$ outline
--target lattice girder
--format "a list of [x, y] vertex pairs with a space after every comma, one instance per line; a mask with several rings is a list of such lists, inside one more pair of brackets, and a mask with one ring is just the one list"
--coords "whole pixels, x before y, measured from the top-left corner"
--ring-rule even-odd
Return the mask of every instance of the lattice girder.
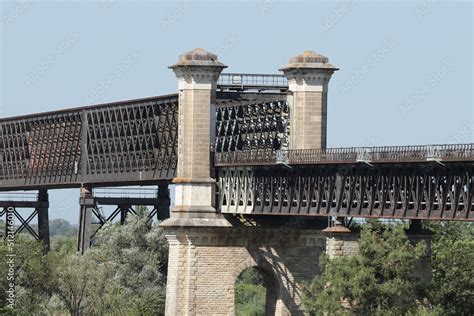
[[178, 97], [174, 95], [69, 110], [46, 113], [10, 119], [0, 119], [0, 183], [2, 188], [28, 188], [35, 189], [42, 186], [74, 187], [86, 183], [134, 183], [144, 181], [169, 180], [174, 177], [177, 160], [177, 133]]
[[268, 167], [227, 167], [218, 169], [219, 210], [224, 213], [314, 216], [344, 216], [413, 219], [474, 220], [474, 166], [461, 164], [445, 166], [438, 166], [431, 164], [418, 164], [414, 165], [391, 165], [372, 168], [363, 165], [341, 166], [300, 166], [289, 169], [280, 166]]

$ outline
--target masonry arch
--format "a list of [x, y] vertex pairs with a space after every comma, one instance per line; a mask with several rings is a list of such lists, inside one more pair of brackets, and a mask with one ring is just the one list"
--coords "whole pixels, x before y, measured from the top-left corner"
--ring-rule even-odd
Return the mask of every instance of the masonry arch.
[[278, 301], [280, 297], [280, 286], [277, 278], [269, 264], [258, 264], [252, 260], [248, 260], [235, 269], [231, 280], [234, 291], [234, 313], [237, 313], [237, 301], [239, 293], [239, 286], [241, 286], [242, 277], [251, 272], [254, 277], [256, 276], [258, 280], [252, 280], [257, 282], [264, 287], [265, 292], [264, 297], [264, 307], [265, 315], [275, 315]]

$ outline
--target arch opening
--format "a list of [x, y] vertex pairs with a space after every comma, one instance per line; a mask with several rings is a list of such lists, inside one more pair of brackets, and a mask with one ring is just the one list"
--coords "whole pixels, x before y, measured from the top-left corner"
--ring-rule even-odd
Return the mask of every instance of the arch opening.
[[259, 267], [252, 266], [242, 271], [235, 281], [235, 316], [246, 316], [275, 315], [276, 304], [278, 297], [278, 283], [272, 273]]

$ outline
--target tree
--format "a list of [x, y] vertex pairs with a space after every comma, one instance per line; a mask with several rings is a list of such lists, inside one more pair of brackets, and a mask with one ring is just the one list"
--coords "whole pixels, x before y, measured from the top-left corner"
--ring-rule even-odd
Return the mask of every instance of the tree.
[[425, 299], [427, 284], [418, 278], [415, 268], [421, 257], [425, 254], [426, 246], [423, 242], [413, 246], [405, 235], [402, 225], [390, 227], [371, 221], [362, 228], [359, 244], [359, 252], [356, 256], [337, 258], [329, 260], [327, 256], [322, 255], [320, 265], [322, 269], [320, 276], [316, 277], [311, 284], [305, 287], [304, 306], [311, 315], [342, 315], [346, 314], [367, 315], [401, 315], [416, 311]]
[[55, 236], [51, 238], [51, 250], [55, 253], [56, 253], [61, 257], [63, 257], [67, 255], [74, 255], [76, 252], [76, 238], [71, 237], [59, 236]]
[[58, 235], [64, 236], [67, 237], [76, 237], [77, 233], [77, 228], [73, 227], [69, 222], [63, 219], [54, 219], [49, 221], [49, 228], [50, 236], [52, 237]]
[[82, 314], [87, 306], [93, 298], [87, 295], [93, 292], [93, 287], [100, 287], [104, 284], [99, 284], [99, 279], [97, 276], [98, 266], [97, 268], [98, 262], [93, 255], [88, 253], [87, 255], [78, 257], [70, 256], [65, 257], [58, 269], [55, 277], [57, 284], [56, 292], [59, 297], [67, 308], [71, 315], [75, 316]]
[[[43, 243], [20, 235], [15, 237], [14, 250], [14, 263], [15, 277], [13, 282], [15, 287], [15, 311], [20, 314], [32, 314], [45, 313], [47, 304], [55, 286], [53, 274], [56, 268], [57, 262], [55, 254], [45, 254]], [[0, 248], [0, 274], [2, 277], [0, 281], [0, 286], [3, 290], [8, 288], [7, 273], [7, 266], [6, 262], [9, 251], [5, 242], [2, 242]], [[6, 300], [5, 291], [1, 291], [0, 296], [0, 302], [1, 306], [6, 306]]]
[[238, 278], [235, 285], [235, 297], [236, 315], [243, 316], [252, 316], [263, 315], [265, 314], [266, 292], [263, 276], [255, 268], [251, 267], [242, 272]]
[[439, 222], [437, 223], [431, 223], [430, 227], [435, 233], [432, 244], [432, 258], [433, 278], [432, 295], [434, 304], [438, 305], [443, 311], [443, 315], [471, 315], [474, 310], [474, 268], [473, 264], [474, 260], [474, 226], [469, 223]]
[[167, 258], [167, 244], [162, 230], [158, 226], [152, 227], [147, 218], [147, 213], [142, 216], [129, 216], [125, 225], [108, 224], [99, 231], [93, 247], [88, 250], [83, 257], [67, 259], [59, 270], [58, 279], [58, 294], [64, 302], [71, 314], [76, 315], [83, 313], [89, 315], [115, 314], [120, 315], [163, 315], [164, 311], [166, 278], [163, 272], [166, 268]]

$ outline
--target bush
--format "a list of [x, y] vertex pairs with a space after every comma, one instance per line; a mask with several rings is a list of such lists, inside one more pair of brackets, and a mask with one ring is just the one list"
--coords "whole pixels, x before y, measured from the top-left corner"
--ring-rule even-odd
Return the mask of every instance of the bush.
[[327, 256], [322, 255], [320, 265], [322, 269], [321, 274], [305, 287], [304, 306], [311, 315], [342, 315], [346, 314], [367, 315], [402, 315], [419, 310], [420, 303], [425, 301], [427, 285], [418, 278], [415, 267], [420, 259], [425, 253], [426, 245], [422, 242], [415, 246], [411, 244], [405, 234], [402, 226], [386, 227], [375, 222], [371, 222], [363, 227], [359, 244], [359, 252], [356, 256], [337, 258], [329, 260]]

